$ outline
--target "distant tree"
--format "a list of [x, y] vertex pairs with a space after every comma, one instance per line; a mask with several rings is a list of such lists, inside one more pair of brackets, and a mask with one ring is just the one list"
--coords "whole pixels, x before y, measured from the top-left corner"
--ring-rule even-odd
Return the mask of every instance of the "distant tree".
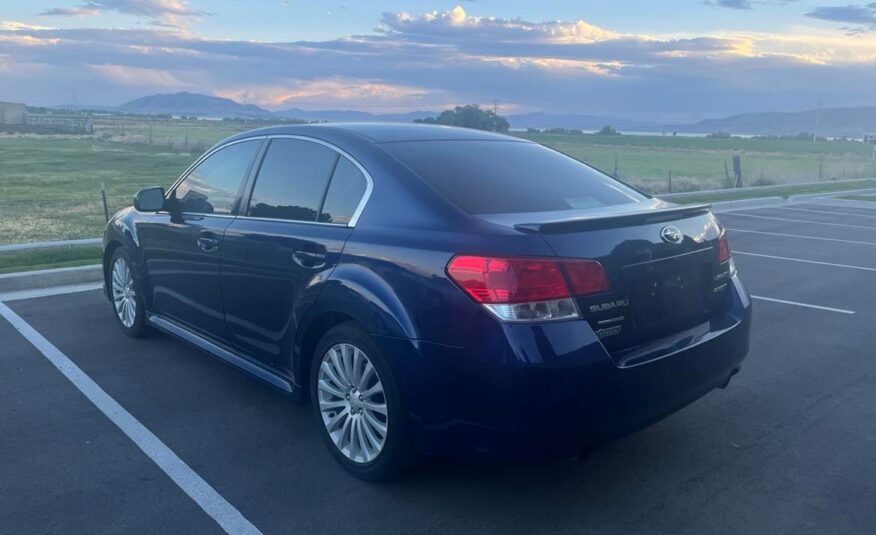
[[527, 133], [541, 133], [541, 130], [535, 128], [529, 127], [526, 129]]
[[458, 106], [451, 110], [446, 110], [442, 112], [436, 117], [430, 117], [422, 119], [417, 119], [413, 122], [419, 123], [436, 124], [454, 126], [499, 132], [507, 132], [510, 127], [510, 123], [504, 118], [494, 113], [493, 111], [481, 109], [476, 103], [471, 105]]
[[732, 139], [733, 137], [731, 133], [725, 132], [720, 131], [718, 132], [711, 133], [705, 136], [706, 138], [725, 139]]
[[606, 125], [596, 133], [596, 135], [603, 136], [618, 136], [622, 134], [610, 125]]

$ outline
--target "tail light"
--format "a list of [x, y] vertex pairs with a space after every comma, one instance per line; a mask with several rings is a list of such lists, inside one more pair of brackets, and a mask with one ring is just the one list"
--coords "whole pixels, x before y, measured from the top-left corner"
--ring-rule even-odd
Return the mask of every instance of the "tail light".
[[605, 271], [599, 262], [591, 260], [556, 260], [552, 259], [474, 256], [461, 255], [453, 258], [447, 266], [447, 272], [451, 279], [475, 300], [500, 319], [507, 321], [540, 321], [578, 318], [579, 314], [573, 297], [607, 291], [610, 287]]
[[717, 245], [717, 249], [718, 263], [723, 263], [729, 261], [731, 257], [731, 253], [727, 239], [726, 232], [724, 232], [719, 237]]
[[736, 273], [736, 268], [735, 263], [732, 257], [731, 252], [727, 238], [726, 231], [719, 236], [717, 244], [717, 260], [719, 264], [723, 264], [725, 262], [729, 262], [728, 266], [730, 277], [733, 277]]

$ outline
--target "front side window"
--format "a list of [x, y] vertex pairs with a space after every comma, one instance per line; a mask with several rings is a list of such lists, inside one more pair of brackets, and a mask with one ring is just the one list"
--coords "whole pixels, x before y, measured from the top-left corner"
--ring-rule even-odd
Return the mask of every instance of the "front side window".
[[262, 140], [253, 140], [230, 145], [215, 152], [199, 164], [177, 187], [174, 194], [180, 210], [184, 212], [204, 214], [231, 214], [241, 182], [246, 178]]
[[298, 139], [287, 139], [281, 138], [272, 140], [259, 170], [247, 215], [254, 217], [316, 222], [327, 186], [340, 156], [337, 152], [323, 145]]

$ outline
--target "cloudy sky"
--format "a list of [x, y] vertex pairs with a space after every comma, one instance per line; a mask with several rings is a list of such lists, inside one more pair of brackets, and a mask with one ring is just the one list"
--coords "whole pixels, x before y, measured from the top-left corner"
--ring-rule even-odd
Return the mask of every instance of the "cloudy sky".
[[150, 93], [188, 91], [223, 96], [273, 109], [354, 109], [377, 112], [441, 109], [452, 105], [500, 100], [503, 112], [581, 113], [652, 120], [689, 120], [751, 111], [808, 109], [821, 106], [876, 105], [876, 2], [813, 0], [586, 0], [559, 2], [548, 0], [407, 1], [331, 0], [200, 1], [196, 0], [0, 0], [0, 100], [24, 101], [36, 105], [77, 103], [113, 105]]

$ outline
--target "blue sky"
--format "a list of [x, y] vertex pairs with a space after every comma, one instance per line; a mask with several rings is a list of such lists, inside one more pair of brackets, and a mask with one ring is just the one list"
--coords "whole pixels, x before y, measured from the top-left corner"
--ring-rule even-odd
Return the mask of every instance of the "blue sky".
[[161, 0], [41, 0], [36, 2], [0, 1], [0, 98], [48, 105], [69, 102], [75, 92], [80, 103], [113, 104], [155, 92], [191, 91], [230, 97], [271, 108], [354, 109], [373, 111], [441, 110], [444, 106], [501, 99], [506, 110], [593, 114], [667, 120], [684, 120], [750, 111], [807, 109], [818, 106], [876, 105], [876, 2], [798, 0], [526, 1], [351, 1], [268, 0], [256, 2]]
[[[597, 25], [628, 32], [699, 33], [738, 29], [781, 32], [798, 25], [831, 28], [837, 25], [806, 17], [806, 13], [825, 5], [846, 6], [850, 2], [795, 1], [753, 2], [750, 9], [721, 8], [718, 3], [694, 0], [637, 0], [529, 1], [523, 0], [432, 1], [336, 0], [326, 2], [310, 0], [260, 0], [249, 2], [226, 0], [188, 2], [192, 9], [209, 13], [195, 28], [204, 35], [222, 39], [253, 39], [283, 41], [336, 39], [344, 36], [372, 32], [383, 12], [399, 12], [420, 13], [449, 10], [460, 4], [470, 15], [521, 19], [533, 21], [556, 20], [584, 20]], [[79, 18], [47, 17], [38, 15], [54, 8], [81, 5], [86, 2], [41, 1], [28, 2], [0, 0], [0, 18], [35, 24], [51, 24], [60, 27], [81, 27], [83, 20]], [[109, 11], [92, 18], [88, 23], [102, 27], [128, 27], [149, 24], [145, 19]], [[746, 3], [730, 1], [730, 5]]]

